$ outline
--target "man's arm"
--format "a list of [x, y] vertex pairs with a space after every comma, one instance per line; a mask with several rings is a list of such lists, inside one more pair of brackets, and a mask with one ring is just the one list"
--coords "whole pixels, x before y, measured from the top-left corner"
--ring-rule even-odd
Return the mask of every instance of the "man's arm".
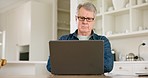
[[51, 72], [51, 66], [50, 61], [50, 57], [49, 55], [48, 61], [46, 67], [49, 72]]
[[114, 60], [113, 62], [113, 56], [111, 52], [111, 48], [109, 40], [105, 37], [104, 40], [104, 72], [107, 73], [105, 72], [110, 72], [113, 68], [113, 64]]

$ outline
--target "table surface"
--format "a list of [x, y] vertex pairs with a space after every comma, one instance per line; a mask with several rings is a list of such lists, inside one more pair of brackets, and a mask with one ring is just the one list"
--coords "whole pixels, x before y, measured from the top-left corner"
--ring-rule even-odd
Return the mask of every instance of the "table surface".
[[4, 76], [0, 76], [0, 78], [148, 78], [148, 77], [144, 77], [130, 76], [120, 76], [122, 75], [111, 76], [97, 75], [56, 75], [42, 76], [30, 76], [22, 75], [18, 76], [20, 75], [16, 76], [10, 75], [6, 75]]

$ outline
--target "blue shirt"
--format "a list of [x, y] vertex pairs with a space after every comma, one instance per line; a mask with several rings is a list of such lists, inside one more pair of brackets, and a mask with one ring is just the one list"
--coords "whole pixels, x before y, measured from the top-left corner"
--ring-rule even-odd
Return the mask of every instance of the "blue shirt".
[[[111, 52], [110, 42], [109, 41], [105, 36], [101, 36], [96, 34], [92, 31], [91, 35], [89, 39], [90, 40], [103, 40], [104, 42], [104, 73], [109, 72], [113, 69], [113, 56]], [[74, 33], [66, 35], [61, 36], [59, 40], [80, 40], [77, 38], [77, 34], [78, 30], [77, 29]], [[51, 71], [50, 62], [50, 56], [48, 60], [47, 66], [46, 66], [48, 71], [50, 72]]]

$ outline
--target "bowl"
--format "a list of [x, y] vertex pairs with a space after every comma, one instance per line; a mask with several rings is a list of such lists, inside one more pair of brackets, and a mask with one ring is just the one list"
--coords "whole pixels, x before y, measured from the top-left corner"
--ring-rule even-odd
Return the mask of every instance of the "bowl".
[[112, 0], [113, 5], [115, 10], [117, 10], [125, 7], [126, 5], [129, 1], [127, 0]]

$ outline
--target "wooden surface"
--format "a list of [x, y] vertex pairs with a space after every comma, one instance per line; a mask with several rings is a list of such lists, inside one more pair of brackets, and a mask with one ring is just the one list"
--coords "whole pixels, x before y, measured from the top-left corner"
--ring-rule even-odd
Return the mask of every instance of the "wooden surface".
[[144, 77], [130, 76], [111, 76], [97, 75], [84, 75], [86, 76], [82, 75], [56, 75], [42, 76], [27, 76], [23, 75], [19, 76], [7, 75], [3, 76], [0, 76], [0, 78], [148, 78], [148, 77]]

